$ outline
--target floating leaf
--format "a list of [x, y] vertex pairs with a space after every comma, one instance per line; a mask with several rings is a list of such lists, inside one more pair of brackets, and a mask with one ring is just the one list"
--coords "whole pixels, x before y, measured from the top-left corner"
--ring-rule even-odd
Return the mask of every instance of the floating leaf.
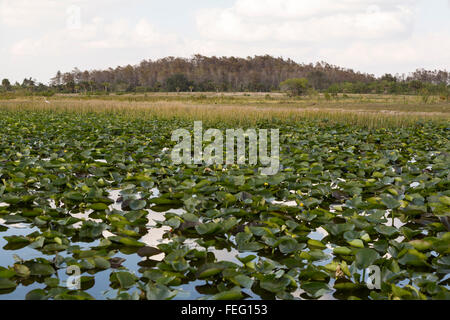
[[351, 246], [358, 248], [364, 248], [364, 244], [362, 240], [358, 239], [353, 239], [355, 240], [347, 241]]
[[324, 295], [330, 292], [331, 292], [331, 290], [327, 284], [322, 282], [304, 282], [306, 283], [302, 283], [301, 288], [311, 296], [314, 298], [319, 298]]
[[365, 249], [361, 249], [357, 250], [355, 256], [356, 266], [360, 269], [365, 269], [372, 265], [373, 265], [373, 263], [381, 257], [379, 255], [375, 250], [366, 248]]
[[49, 276], [55, 273], [55, 271], [53, 267], [51, 265], [42, 263], [34, 263], [29, 267], [30, 269], [30, 271], [31, 275], [40, 276]]
[[136, 282], [136, 277], [130, 273], [129, 272], [121, 271], [119, 272], [114, 273], [115, 277], [116, 277], [120, 284], [120, 287], [124, 289], [128, 289], [132, 287]]
[[399, 231], [394, 227], [382, 225], [377, 225], [375, 228], [376, 231], [388, 237], [391, 237], [399, 233]]
[[210, 299], [215, 300], [229, 300], [227, 301], [234, 300], [239, 300], [243, 298], [242, 292], [241, 292], [240, 288], [236, 287], [238, 288], [222, 292], [215, 295]]
[[262, 280], [260, 282], [260, 286], [261, 288], [270, 292], [276, 293], [284, 291], [287, 286], [289, 285], [290, 281], [288, 278], [285, 278], [277, 279], [271, 276], [267, 276]]
[[132, 200], [130, 203], [130, 208], [133, 210], [138, 211], [136, 210], [141, 210], [145, 208], [147, 204], [145, 200]]
[[18, 285], [15, 282], [10, 280], [6, 278], [0, 278], [0, 290], [11, 289], [16, 287]]
[[326, 247], [327, 246], [320, 241], [312, 239], [309, 239], [307, 242], [310, 247], [314, 248], [325, 249]]

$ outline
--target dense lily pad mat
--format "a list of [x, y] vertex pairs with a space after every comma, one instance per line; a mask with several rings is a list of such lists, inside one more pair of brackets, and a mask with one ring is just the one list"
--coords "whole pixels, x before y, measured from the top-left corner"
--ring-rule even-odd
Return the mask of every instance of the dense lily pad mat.
[[[180, 128], [192, 128], [192, 122], [129, 118], [113, 114], [93, 114], [5, 111], [0, 116], [0, 255], [0, 299], [106, 299], [295, 299], [449, 299], [450, 243], [449, 221], [450, 211], [450, 145], [449, 140], [450, 124], [419, 123], [408, 128], [368, 129], [340, 125], [324, 126], [310, 121], [296, 124], [260, 123], [259, 128], [280, 128], [282, 170], [271, 178], [258, 175], [256, 168], [241, 166], [173, 166], [170, 159], [171, 131]], [[381, 288], [369, 290], [364, 279], [368, 266], [378, 266], [381, 271]], [[81, 271], [81, 289], [66, 288], [67, 269], [76, 265]]]

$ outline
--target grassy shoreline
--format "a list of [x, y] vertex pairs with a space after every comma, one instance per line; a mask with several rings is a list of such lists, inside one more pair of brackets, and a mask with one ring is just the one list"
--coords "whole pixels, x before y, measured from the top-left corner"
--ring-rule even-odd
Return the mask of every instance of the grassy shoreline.
[[229, 97], [215, 96], [208, 97], [209, 103], [195, 101], [197, 95], [152, 95], [153, 101], [122, 100], [122, 96], [108, 97], [108, 101], [104, 97], [91, 97], [87, 99], [81, 96], [56, 96], [46, 101], [41, 98], [34, 97], [0, 101], [0, 111], [5, 112], [64, 112], [87, 113], [95, 112], [116, 114], [125, 117], [138, 117], [166, 119], [201, 120], [207, 123], [223, 122], [235, 125], [251, 125], [261, 121], [279, 121], [285, 123], [293, 123], [306, 120], [315, 121], [319, 124], [338, 123], [367, 127], [391, 127], [415, 125], [419, 122], [430, 121], [440, 123], [450, 122], [450, 103], [444, 102], [423, 104], [417, 101], [406, 104], [395, 103], [395, 96], [385, 96], [387, 100], [392, 99], [390, 103], [378, 102], [372, 97], [365, 97], [369, 102], [357, 102], [344, 99], [333, 101], [322, 101], [310, 98], [291, 99], [281, 96], [268, 102], [266, 98], [260, 95], [233, 97], [236, 101], [229, 102]]

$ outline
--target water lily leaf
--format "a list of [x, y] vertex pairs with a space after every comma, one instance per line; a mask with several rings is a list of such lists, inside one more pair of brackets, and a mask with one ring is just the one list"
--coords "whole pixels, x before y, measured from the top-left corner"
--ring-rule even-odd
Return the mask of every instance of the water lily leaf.
[[80, 192], [71, 191], [64, 194], [64, 197], [71, 200], [78, 201], [82, 201], [84, 197]]
[[152, 247], [145, 246], [147, 247], [143, 247], [139, 249], [138, 248], [137, 254], [142, 257], [149, 257], [161, 254], [162, 252], [162, 251], [156, 248]]
[[285, 254], [289, 254], [296, 251], [301, 249], [302, 247], [297, 241], [291, 238], [292, 239], [285, 239], [279, 244], [279, 248], [281, 252]]
[[134, 247], [144, 247], [145, 245], [145, 244], [141, 242], [131, 238], [115, 236], [113, 236], [108, 238], [110, 241], [123, 244], [127, 246]]
[[355, 240], [347, 241], [351, 246], [358, 248], [364, 248], [364, 244], [362, 240], [358, 239], [353, 239]]
[[242, 288], [246, 288], [249, 289], [253, 286], [254, 280], [251, 278], [245, 275], [238, 275], [234, 277], [234, 279]]
[[145, 200], [132, 200], [130, 203], [130, 207], [131, 209], [136, 211], [141, 210], [145, 208], [147, 204]]
[[450, 206], [450, 197], [446, 196], [443, 196], [439, 198], [439, 201], [443, 204], [447, 206]]
[[310, 246], [312, 248], [325, 249], [326, 247], [326, 245], [321, 242], [322, 241], [311, 239], [310, 238], [307, 242], [309, 247]]
[[110, 268], [111, 266], [110, 262], [104, 258], [102, 257], [95, 257], [94, 260], [95, 267], [99, 269], [103, 269], [105, 270]]
[[381, 225], [377, 225], [375, 228], [376, 231], [388, 237], [391, 237], [398, 234], [399, 232], [397, 228], [391, 226]]
[[31, 274], [31, 275], [40, 276], [49, 276], [55, 273], [55, 271], [53, 267], [51, 265], [42, 263], [34, 263], [29, 267]]
[[25, 299], [28, 300], [47, 300], [49, 297], [44, 289], [36, 289], [27, 293]]
[[103, 211], [108, 209], [108, 205], [104, 203], [93, 203], [95, 204], [91, 204], [90, 207], [92, 210], [99, 211]]
[[30, 243], [30, 239], [24, 236], [5, 236], [4, 239], [9, 243], [13, 244], [22, 243], [28, 244]]
[[17, 273], [13, 270], [1, 267], [0, 268], [0, 278], [3, 278], [8, 279], [14, 277], [16, 274]]
[[168, 220], [167, 221], [167, 225], [171, 226], [172, 228], [177, 229], [180, 227], [181, 223], [181, 221], [179, 217], [173, 217]]
[[336, 290], [347, 291], [354, 291], [365, 288], [366, 287], [362, 284], [355, 283], [345, 280], [340, 280], [335, 282], [334, 287]]
[[280, 279], [277, 279], [273, 276], [267, 276], [262, 280], [260, 282], [260, 287], [263, 289], [273, 293], [283, 292], [290, 283], [290, 279], [284, 277]]
[[29, 277], [31, 273], [30, 269], [26, 266], [21, 264], [14, 264], [14, 270], [17, 275], [18, 276], [24, 278]]
[[[300, 272], [299, 278], [300, 280], [317, 281], [325, 281], [330, 278], [328, 273], [313, 265], [308, 265], [308, 267]], [[335, 264], [334, 267], [333, 272], [336, 271], [337, 264]]]
[[240, 288], [238, 287], [237, 287], [234, 289], [222, 292], [219, 293], [211, 297], [212, 300], [239, 300], [243, 298], [243, 295]]
[[53, 288], [58, 286], [59, 284], [59, 279], [57, 278], [47, 278], [44, 280], [45, 284], [49, 287], [52, 287]]
[[119, 272], [115, 272], [114, 274], [117, 279], [119, 283], [121, 288], [126, 289], [128, 289], [135, 285], [137, 279], [135, 278], [137, 277], [128, 272], [122, 271]]
[[324, 295], [330, 292], [331, 292], [331, 290], [327, 284], [323, 282], [305, 282], [301, 284], [301, 288], [309, 295], [314, 298], [319, 298]]
[[91, 295], [86, 292], [81, 291], [78, 291], [74, 292], [65, 292], [55, 295], [54, 299], [57, 300], [93, 300], [93, 298]]
[[351, 255], [353, 251], [349, 248], [345, 247], [337, 247], [333, 249], [333, 253], [339, 255]]
[[197, 278], [202, 279], [204, 279], [215, 276], [223, 271], [223, 267], [219, 265], [216, 265], [212, 264], [210, 265], [206, 265], [201, 268], [200, 269], [197, 274]]
[[18, 285], [15, 282], [5, 278], [0, 278], [0, 290], [3, 290], [15, 288]]
[[354, 231], [346, 231], [343, 236], [345, 240], [350, 241], [356, 239], [360, 239], [361, 233], [362, 232]]
[[241, 252], [255, 252], [260, 250], [264, 248], [265, 246], [262, 244], [258, 242], [246, 242], [238, 245], [238, 250]]
[[242, 257], [236, 256], [236, 258], [244, 264], [244, 265], [252, 261], [258, 257], [254, 255], [247, 255], [249, 256]]
[[214, 234], [220, 231], [221, 229], [221, 228], [220, 224], [216, 223], [205, 223], [207, 224], [202, 224], [195, 226], [195, 228], [199, 235], [209, 235]]
[[176, 296], [177, 292], [175, 291], [171, 291], [170, 289], [163, 285], [159, 284], [152, 284], [148, 283], [146, 287], [146, 296], [148, 300], [170, 300]]
[[427, 258], [424, 254], [414, 249], [411, 249], [406, 252], [398, 261], [400, 264], [404, 265], [419, 266], [423, 266], [427, 265], [427, 261], [426, 263]]
[[356, 251], [355, 258], [356, 266], [360, 269], [365, 269], [372, 265], [373, 265], [374, 262], [380, 258], [380, 255], [375, 250], [366, 248], [364, 249], [360, 249]]
[[368, 215], [365, 217], [367, 221], [371, 222], [372, 223], [383, 223], [387, 221], [385, 217], [385, 213], [386, 214], [384, 210], [380, 210], [374, 209], [376, 210], [370, 210], [368, 211]]
[[345, 232], [354, 230], [355, 226], [354, 224], [350, 223], [345, 223], [341, 224], [329, 224], [323, 227], [334, 236], [338, 236], [343, 233]]
[[420, 251], [424, 251], [428, 250], [432, 247], [432, 243], [430, 241], [422, 240], [414, 240], [409, 242], [416, 250]]
[[401, 205], [401, 204], [398, 200], [394, 199], [391, 195], [384, 194], [382, 195], [381, 196], [381, 202], [389, 209], [395, 209], [400, 207]]

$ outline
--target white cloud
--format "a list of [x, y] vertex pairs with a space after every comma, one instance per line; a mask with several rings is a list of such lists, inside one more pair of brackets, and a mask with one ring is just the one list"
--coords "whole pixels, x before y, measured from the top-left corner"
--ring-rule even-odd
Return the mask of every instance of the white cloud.
[[[95, 12], [108, 6], [109, 7], [115, 4], [123, 3], [123, 0], [73, 0], [69, 1], [53, 0], [0, 0], [0, 26], [20, 28], [38, 27], [42, 28], [48, 26], [62, 28], [70, 17], [70, 12], [67, 10], [72, 7], [78, 7], [83, 14], [90, 12]], [[142, 0], [127, 0], [128, 3], [138, 2]]]
[[[417, 21], [424, 18], [423, 12], [419, 12], [419, 8], [424, 6], [424, 1], [412, 0], [314, 0], [236, 0], [229, 7], [200, 10], [196, 16], [196, 22], [200, 35], [206, 40], [201, 49], [210, 54], [222, 55], [230, 52], [235, 55], [244, 56], [258, 54], [267, 54], [292, 58], [299, 62], [308, 62], [325, 61], [334, 64], [380, 75], [386, 72], [409, 72], [419, 67], [430, 68], [448, 68], [450, 57], [449, 29], [443, 28], [430, 32], [416, 28]], [[434, 12], [440, 16], [442, 12]]]
[[110, 22], [105, 22], [103, 18], [95, 17], [91, 22], [82, 24], [79, 29], [64, 29], [52, 31], [37, 38], [27, 38], [19, 41], [13, 44], [10, 51], [13, 56], [39, 56], [43, 55], [52, 56], [57, 56], [78, 51], [83, 51], [94, 49], [105, 49], [142, 48], [163, 45], [169, 45], [177, 40], [176, 35], [170, 34], [163, 34], [157, 31], [156, 28], [143, 18], [135, 23], [128, 19], [121, 19]]
[[85, 45], [88, 48], [141, 48], [159, 45], [169, 45], [177, 41], [177, 36], [173, 34], [165, 34], [161, 33], [151, 24], [146, 19], [141, 19], [135, 24], [126, 19], [120, 19], [109, 24], [101, 25], [100, 28], [100, 36], [86, 42]]
[[7, 27], [25, 27], [34, 26], [42, 22], [55, 19], [55, 11], [65, 6], [61, 1], [49, 0], [0, 0], [0, 24], [1, 24]]
[[395, 11], [398, 6], [410, 6], [415, 4], [418, 0], [341, 0], [337, 1], [333, 0], [317, 0], [313, 1], [305, 0], [238, 0], [233, 7], [236, 13], [242, 16], [253, 17], [263, 17], [288, 19], [289, 18], [309, 18], [315, 16], [320, 16], [341, 13], [350, 13], [370, 11], [377, 7], [383, 11]]
[[359, 42], [354, 43], [344, 48], [322, 48], [317, 51], [317, 55], [322, 57], [328, 60], [332, 59], [334, 63], [342, 65], [359, 67], [357, 68], [377, 74], [388, 72], [394, 73], [398, 70], [412, 71], [416, 68], [442, 69], [449, 66], [450, 60], [450, 43], [448, 40], [449, 36], [443, 32], [437, 32], [435, 33], [415, 34], [409, 38], [392, 42], [377, 43]]
[[[58, 69], [67, 70], [75, 66], [82, 68], [100, 68], [138, 62], [146, 58], [159, 58], [170, 55], [187, 57], [197, 53], [208, 55], [242, 57], [267, 54], [293, 59], [298, 62], [312, 63], [323, 60], [334, 64], [380, 75], [385, 72], [408, 72], [417, 67], [432, 68], [448, 68], [450, 62], [449, 29], [448, 17], [450, 0], [429, 1], [417, 0], [236, 0], [225, 2], [225, 7], [201, 9], [202, 3], [194, 1], [188, 7], [183, 0], [170, 0], [164, 3], [145, 0], [0, 0], [0, 36], [2, 43], [0, 50], [0, 60], [5, 62], [2, 66], [2, 76], [21, 79], [25, 76], [35, 76], [44, 81]], [[181, 10], [173, 10], [184, 6], [195, 12], [193, 20], [189, 20], [190, 14]], [[77, 10], [67, 10], [80, 8], [80, 24], [76, 18]]]
[[209, 39], [232, 41], [259, 41], [320, 42], [328, 40], [363, 39], [380, 39], [387, 36], [391, 37], [407, 35], [411, 30], [414, 14], [411, 5], [416, 4], [416, 0], [396, 1], [381, 0], [373, 1], [340, 0], [342, 1], [322, 0], [311, 1], [307, 0], [237, 0], [232, 7], [224, 9], [208, 9], [200, 11], [196, 17], [197, 26], [201, 35]]

